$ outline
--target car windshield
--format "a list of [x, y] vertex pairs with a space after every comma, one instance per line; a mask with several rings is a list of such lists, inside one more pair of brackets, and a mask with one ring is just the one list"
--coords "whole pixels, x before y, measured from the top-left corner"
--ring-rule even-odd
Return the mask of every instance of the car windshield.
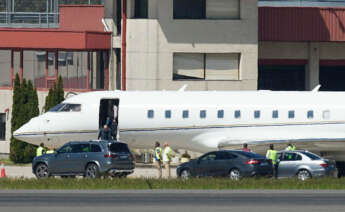
[[236, 153], [246, 157], [249, 158], [264, 159], [265, 159], [265, 157], [261, 155], [251, 152], [238, 151], [237, 153], [236, 151]]
[[112, 143], [109, 148], [110, 151], [114, 153], [125, 152], [129, 152], [129, 150], [127, 144], [121, 143]]
[[322, 159], [318, 156], [312, 153], [308, 152], [303, 152], [301, 153], [307, 156], [312, 160], [319, 160]]

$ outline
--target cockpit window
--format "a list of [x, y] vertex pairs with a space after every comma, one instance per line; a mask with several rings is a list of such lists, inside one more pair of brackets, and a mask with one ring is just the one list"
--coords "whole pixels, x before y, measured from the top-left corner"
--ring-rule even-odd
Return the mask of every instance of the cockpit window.
[[79, 104], [66, 104], [64, 107], [59, 110], [59, 112], [80, 112], [81, 110], [81, 105]]
[[53, 108], [48, 111], [50, 112], [80, 112], [81, 110], [81, 105], [79, 104], [59, 104], [53, 107]]
[[57, 112], [67, 104], [59, 104], [55, 106], [48, 111], [49, 112]]

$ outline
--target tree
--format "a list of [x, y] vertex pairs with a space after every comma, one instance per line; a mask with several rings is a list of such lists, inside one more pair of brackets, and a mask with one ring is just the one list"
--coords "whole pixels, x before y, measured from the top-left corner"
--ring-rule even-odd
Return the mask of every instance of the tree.
[[50, 89], [47, 98], [46, 96], [45, 104], [45, 108], [44, 106], [45, 111], [49, 111], [50, 109], [63, 101], [64, 101], [64, 96], [63, 81], [61, 76], [59, 76], [57, 84], [55, 83], [53, 87], [53, 88]]
[[[33, 85], [31, 81], [26, 81], [25, 78], [21, 84], [20, 82], [19, 75], [17, 74], [14, 82], [13, 99], [12, 111], [11, 128], [12, 133], [26, 123], [32, 118], [39, 115], [38, 100], [37, 92]], [[10, 159], [16, 163], [26, 163], [31, 162], [35, 154], [36, 146], [22, 142], [12, 137], [11, 139], [10, 152]]]

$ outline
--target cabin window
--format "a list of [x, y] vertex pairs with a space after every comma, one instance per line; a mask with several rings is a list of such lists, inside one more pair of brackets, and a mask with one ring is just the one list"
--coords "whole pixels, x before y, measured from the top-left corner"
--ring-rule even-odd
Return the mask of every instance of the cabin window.
[[277, 119], [279, 117], [278, 110], [274, 110], [272, 113], [272, 118]]
[[206, 117], [206, 110], [201, 110], [200, 113], [200, 117], [201, 119], [205, 119]]
[[224, 110], [218, 110], [218, 114], [217, 115], [219, 119], [225, 118], [224, 117]]
[[184, 119], [189, 118], [189, 111], [188, 110], [184, 110], [182, 114], [182, 116]]
[[295, 111], [291, 110], [289, 111], [288, 112], [288, 118], [291, 119], [295, 118]]
[[165, 117], [166, 119], [170, 119], [171, 117], [171, 110], [166, 110], [165, 113]]
[[254, 117], [255, 119], [259, 119], [260, 117], [260, 112], [261, 111], [258, 110], [254, 111]]
[[154, 118], [154, 111], [152, 110], [148, 110], [147, 115], [147, 117], [151, 119]]
[[309, 119], [313, 119], [314, 117], [314, 112], [311, 110], [310, 109], [307, 113], [307, 118]]
[[330, 111], [329, 110], [325, 110], [324, 112], [323, 110], [323, 119], [327, 120], [330, 119]]
[[234, 113], [234, 116], [236, 119], [240, 119], [241, 117], [241, 111], [240, 110], [236, 110]]

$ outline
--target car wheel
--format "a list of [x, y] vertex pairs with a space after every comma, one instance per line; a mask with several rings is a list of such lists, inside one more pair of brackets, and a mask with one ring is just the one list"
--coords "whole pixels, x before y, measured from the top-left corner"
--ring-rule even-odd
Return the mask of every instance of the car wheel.
[[99, 176], [99, 170], [97, 165], [93, 163], [89, 164], [88, 164], [85, 171], [85, 177], [88, 178], [99, 178], [100, 174]]
[[181, 179], [190, 179], [191, 178], [191, 174], [189, 169], [186, 169], [182, 170], [180, 175]]
[[311, 175], [309, 171], [305, 170], [300, 170], [299, 172], [298, 170], [297, 177], [298, 179], [303, 181], [307, 180], [311, 178]]
[[48, 178], [49, 177], [48, 166], [46, 164], [40, 163], [42, 164], [37, 165], [35, 169], [35, 174], [38, 179], [44, 178]]
[[237, 169], [233, 169], [229, 172], [229, 176], [231, 180], [239, 180], [241, 176], [240, 175], [240, 171]]

